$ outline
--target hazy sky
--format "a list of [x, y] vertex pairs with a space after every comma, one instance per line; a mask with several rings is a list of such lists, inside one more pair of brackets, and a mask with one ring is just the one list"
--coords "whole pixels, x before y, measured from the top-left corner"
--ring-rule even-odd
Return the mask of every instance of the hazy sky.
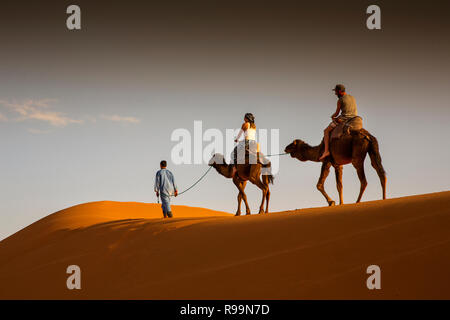
[[[169, 140], [174, 129], [185, 128], [192, 132], [195, 120], [201, 120], [204, 128], [238, 128], [246, 111], [254, 113], [258, 128], [280, 129], [281, 150], [295, 138], [300, 138], [314, 145], [319, 143], [336, 105], [331, 89], [337, 83], [344, 83], [355, 98], [366, 128], [378, 138], [384, 166], [388, 175], [388, 197], [393, 197], [449, 190], [450, 86], [450, 6], [448, 1], [323, 1], [305, 4], [297, 1], [58, 1], [3, 1], [0, 13], [0, 214], [0, 239], [53, 212], [80, 203], [102, 200], [154, 202], [153, 179], [161, 159], [167, 159], [182, 191], [208, 169], [206, 165], [174, 165], [170, 163], [170, 153], [175, 143]], [[302, 163], [289, 157], [280, 157], [280, 170], [272, 187], [271, 210], [276, 211], [326, 205], [325, 200], [315, 187], [320, 171], [320, 163]], [[206, 179], [193, 190], [177, 198], [173, 203], [235, 212], [237, 192], [233, 182], [211, 171]], [[360, 182], [353, 167], [347, 165], [344, 169], [344, 198], [347, 203], [356, 201]], [[66, 7], [77, 3], [82, 9], [82, 31], [69, 31], [66, 27]], [[369, 183], [363, 201], [381, 199], [378, 177], [366, 159], [366, 174]], [[382, 30], [371, 31], [366, 28], [366, 7], [377, 3], [381, 8]], [[261, 200], [260, 190], [248, 184], [246, 194], [255, 213]], [[332, 197], [337, 198], [334, 175], [330, 174], [326, 187]]]

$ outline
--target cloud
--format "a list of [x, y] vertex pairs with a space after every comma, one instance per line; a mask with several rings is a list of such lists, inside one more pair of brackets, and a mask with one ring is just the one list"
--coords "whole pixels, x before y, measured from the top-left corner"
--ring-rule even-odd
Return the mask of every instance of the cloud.
[[62, 114], [63, 113], [57, 112], [44, 112], [36, 111], [26, 116], [25, 119], [34, 119], [44, 121], [49, 123], [54, 126], [60, 127], [64, 127], [71, 123], [82, 123], [82, 121], [80, 120], [75, 120], [67, 117]]
[[[54, 127], [65, 127], [70, 124], [79, 124], [87, 122], [92, 123], [97, 123], [97, 119], [99, 118], [117, 123], [128, 124], [136, 124], [141, 122], [141, 120], [135, 117], [129, 116], [120, 116], [116, 114], [112, 115], [102, 115], [97, 117], [90, 115], [81, 116], [81, 119], [74, 119], [61, 112], [55, 111], [53, 109], [53, 105], [58, 101], [55, 99], [47, 99], [35, 100], [30, 99], [20, 102], [4, 100], [0, 100], [0, 106], [7, 110], [10, 113], [15, 114], [15, 117], [7, 117], [0, 112], [0, 121], [14, 121], [18, 122], [29, 121], [38, 121], [46, 123]], [[28, 129], [29, 132], [34, 134], [41, 133], [46, 133], [49, 131], [33, 129]]]
[[53, 111], [49, 110], [52, 106], [50, 105], [58, 101], [54, 99], [49, 99], [33, 100], [29, 99], [24, 101], [20, 103], [15, 101], [11, 102], [3, 100], [0, 100], [0, 105], [15, 113], [20, 116], [14, 120], [18, 121], [35, 120], [46, 122], [53, 126], [58, 127], [64, 127], [72, 123], [81, 123], [84, 121], [80, 120], [73, 119], [60, 112]]
[[130, 123], [139, 123], [140, 121], [140, 119], [133, 117], [125, 117], [117, 115], [102, 115], [101, 117], [106, 120], [113, 121], [113, 122]]
[[52, 132], [49, 130], [43, 130], [31, 128], [29, 128], [28, 131], [29, 132], [33, 134], [46, 134]]
[[93, 123], [97, 123], [97, 118], [95, 116], [89, 115], [85, 115], [83, 118], [88, 122]]

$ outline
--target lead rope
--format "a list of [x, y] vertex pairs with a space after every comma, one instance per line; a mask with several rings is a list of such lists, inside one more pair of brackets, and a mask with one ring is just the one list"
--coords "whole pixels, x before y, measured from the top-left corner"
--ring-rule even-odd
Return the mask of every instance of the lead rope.
[[290, 153], [281, 153], [277, 154], [265, 155], [267, 157], [277, 156], [286, 155]]
[[191, 189], [201, 181], [213, 167], [211, 165], [202, 176], [193, 184], [188, 188], [185, 190], [177, 194], [180, 195], [190, 190]]

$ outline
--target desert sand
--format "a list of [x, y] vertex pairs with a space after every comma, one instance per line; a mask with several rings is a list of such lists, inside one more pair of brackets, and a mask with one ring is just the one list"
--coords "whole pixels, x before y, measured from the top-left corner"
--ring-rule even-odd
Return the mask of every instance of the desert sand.
[[[442, 299], [450, 299], [450, 191], [431, 194], [345, 205], [239, 217], [227, 213], [204, 209], [173, 205], [174, 219], [163, 219], [159, 204], [127, 203], [103, 201], [78, 205], [47, 216], [0, 242], [0, 299]], [[66, 286], [66, 267], [73, 264], [81, 267], [81, 290], [68, 290]], [[381, 290], [368, 290], [366, 286], [367, 266], [376, 264], [381, 267]]]

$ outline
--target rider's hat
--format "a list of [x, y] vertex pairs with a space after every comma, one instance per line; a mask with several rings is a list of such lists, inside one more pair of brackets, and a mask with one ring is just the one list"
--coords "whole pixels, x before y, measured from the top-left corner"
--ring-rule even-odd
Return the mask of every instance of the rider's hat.
[[342, 84], [338, 84], [335, 86], [336, 87], [331, 90], [335, 91], [340, 91], [345, 92], [345, 86]]

